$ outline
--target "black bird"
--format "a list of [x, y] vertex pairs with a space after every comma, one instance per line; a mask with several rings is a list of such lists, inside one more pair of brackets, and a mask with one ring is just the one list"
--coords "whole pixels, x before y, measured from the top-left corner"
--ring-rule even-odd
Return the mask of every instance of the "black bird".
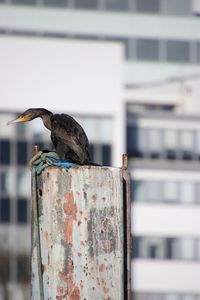
[[87, 136], [83, 129], [80, 125], [75, 119], [70, 116], [66, 114], [55, 114], [43, 108], [32, 108], [27, 110], [16, 118], [16, 119], [7, 123], [8, 124], [19, 122], [25, 122], [30, 121], [38, 117], [42, 119], [45, 127], [51, 131], [51, 139], [53, 144], [60, 159], [63, 160], [76, 163], [81, 165], [90, 163], [89, 150], [89, 144]]

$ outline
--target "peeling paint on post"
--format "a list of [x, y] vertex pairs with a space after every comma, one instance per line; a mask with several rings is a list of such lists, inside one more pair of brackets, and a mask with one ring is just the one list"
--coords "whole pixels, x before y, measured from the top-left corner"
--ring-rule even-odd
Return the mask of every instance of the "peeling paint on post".
[[[126, 241], [124, 229], [124, 203], [123, 180], [125, 171], [119, 168], [81, 166], [69, 169], [68, 171], [60, 168], [52, 167], [47, 168], [36, 179], [32, 178], [33, 191], [32, 195], [33, 201], [37, 201], [37, 210], [38, 222], [34, 220], [35, 216], [33, 214], [32, 226], [32, 300], [46, 299], [86, 300], [120, 300], [125, 299], [125, 282], [123, 278], [127, 277], [124, 263], [126, 259], [124, 249]], [[43, 299], [40, 295], [42, 289]]]

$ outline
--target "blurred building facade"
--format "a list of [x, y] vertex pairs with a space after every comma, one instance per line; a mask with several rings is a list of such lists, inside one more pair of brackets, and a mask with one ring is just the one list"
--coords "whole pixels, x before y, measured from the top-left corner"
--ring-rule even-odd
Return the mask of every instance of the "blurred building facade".
[[[132, 221], [133, 245], [132, 276], [133, 300], [200, 300], [200, 232], [200, 181], [199, 177], [200, 139], [199, 103], [200, 43], [199, 21], [200, 9], [199, 1], [179, 0], [0, 0], [0, 47], [1, 51], [0, 94], [2, 98], [0, 119], [2, 125], [29, 106], [43, 106], [53, 110], [73, 114], [85, 129], [91, 142], [91, 155], [95, 161], [107, 165], [120, 165], [120, 153], [127, 151], [130, 158], [129, 162], [132, 181], [132, 192], [133, 202]], [[19, 285], [28, 285], [30, 236], [29, 226], [30, 216], [29, 182], [30, 178], [27, 168], [27, 162], [32, 154], [33, 145], [37, 143], [43, 147], [49, 147], [48, 133], [32, 123], [25, 126], [11, 127], [1, 125], [0, 134], [0, 224], [1, 245], [8, 245], [1, 249], [0, 265], [2, 277], [2, 291], [8, 289], [12, 299], [26, 299], [22, 289], [14, 289]], [[87, 72], [92, 74], [86, 80], [93, 83], [86, 89], [81, 88], [88, 84], [82, 80], [87, 76]], [[70, 60], [74, 63], [68, 73], [60, 70], [69, 68]], [[71, 94], [65, 91], [73, 86]], [[79, 66], [74, 73], [74, 65]], [[44, 78], [52, 78], [46, 82]], [[70, 103], [66, 103], [66, 99], [70, 99]]]

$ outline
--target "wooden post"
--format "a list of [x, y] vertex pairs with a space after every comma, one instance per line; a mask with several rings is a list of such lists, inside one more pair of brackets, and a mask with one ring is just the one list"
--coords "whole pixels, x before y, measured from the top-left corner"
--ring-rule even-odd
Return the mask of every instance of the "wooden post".
[[130, 226], [124, 223], [130, 222], [127, 212], [127, 190], [130, 186], [126, 184], [126, 191], [124, 191], [124, 179], [127, 183], [128, 174], [126, 168], [119, 168], [83, 166], [70, 168], [69, 170], [53, 167], [46, 168], [40, 176], [32, 176], [32, 217], [32, 300], [51, 299], [84, 300], [115, 300], [130, 299], [130, 280], [130, 270], [129, 266], [130, 261], [129, 236]]

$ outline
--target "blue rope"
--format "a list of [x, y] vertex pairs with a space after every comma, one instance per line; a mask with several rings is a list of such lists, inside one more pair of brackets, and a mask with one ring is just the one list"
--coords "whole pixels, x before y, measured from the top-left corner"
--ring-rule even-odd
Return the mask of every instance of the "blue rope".
[[50, 166], [56, 166], [62, 168], [68, 169], [74, 166], [76, 166], [76, 164], [69, 162], [60, 160], [60, 159], [56, 152], [43, 152], [41, 151], [33, 157], [29, 163], [29, 165], [32, 171], [38, 175], [47, 167]]

